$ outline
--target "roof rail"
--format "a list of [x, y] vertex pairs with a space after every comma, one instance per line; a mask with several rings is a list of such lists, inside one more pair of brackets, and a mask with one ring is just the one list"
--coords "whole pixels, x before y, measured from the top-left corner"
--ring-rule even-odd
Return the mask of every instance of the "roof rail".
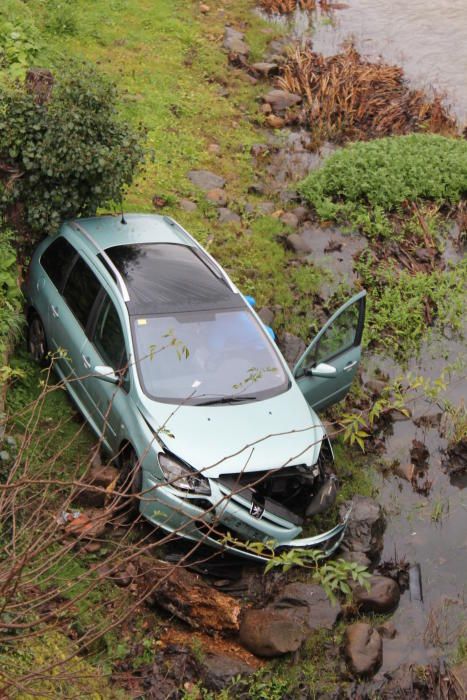
[[72, 221], [69, 225], [74, 229], [86, 237], [99, 252], [107, 265], [115, 275], [115, 280], [125, 303], [130, 301], [128, 289], [121, 274], [111, 259], [105, 251], [89, 233], [85, 228], [76, 221]]
[[188, 239], [194, 243], [199, 252], [201, 252], [210, 262], [221, 278], [221, 279], [225, 281], [234, 293], [239, 293], [238, 289], [230, 279], [216, 260], [211, 256], [209, 252], [202, 248], [193, 236], [182, 226], [171, 217], [164, 214], [164, 219], [166, 223], [174, 228], [178, 228]]

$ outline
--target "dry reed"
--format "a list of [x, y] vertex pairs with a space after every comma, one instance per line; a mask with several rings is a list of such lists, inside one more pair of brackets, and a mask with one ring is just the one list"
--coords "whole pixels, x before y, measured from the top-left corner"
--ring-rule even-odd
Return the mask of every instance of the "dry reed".
[[351, 47], [342, 53], [328, 57], [314, 52], [310, 49], [296, 49], [285, 66], [277, 84], [280, 88], [303, 96], [306, 106], [300, 117], [300, 121], [321, 137], [336, 140], [372, 138], [395, 134], [403, 134], [421, 129], [439, 133], [451, 133], [455, 131], [455, 121], [443, 106], [439, 95], [430, 99], [423, 90], [410, 90], [405, 81], [402, 67], [371, 62], [362, 58], [355, 48]]
[[260, 5], [262, 9], [269, 13], [288, 14], [294, 11], [298, 7], [303, 10], [314, 10], [317, 4], [316, 0], [260, 0]]

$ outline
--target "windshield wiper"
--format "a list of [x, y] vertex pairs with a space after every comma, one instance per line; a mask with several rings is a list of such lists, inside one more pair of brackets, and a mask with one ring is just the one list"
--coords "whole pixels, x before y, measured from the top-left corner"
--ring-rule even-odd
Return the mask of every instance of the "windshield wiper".
[[252, 401], [256, 400], [256, 396], [246, 395], [248, 396], [226, 396], [210, 399], [199, 401], [194, 405], [204, 405], [228, 404], [240, 402]]

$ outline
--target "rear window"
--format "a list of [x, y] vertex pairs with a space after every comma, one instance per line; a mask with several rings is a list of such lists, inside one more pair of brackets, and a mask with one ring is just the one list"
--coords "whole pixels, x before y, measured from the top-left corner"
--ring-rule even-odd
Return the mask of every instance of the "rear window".
[[83, 259], [79, 256], [69, 275], [64, 288], [63, 295], [67, 303], [81, 325], [86, 328], [91, 311], [98, 294], [101, 290], [101, 286], [97, 278]]
[[77, 252], [69, 242], [64, 237], [59, 237], [51, 243], [51, 244], [41, 256], [40, 263], [53, 283], [59, 291], [62, 291], [66, 276], [71, 265], [77, 256]]

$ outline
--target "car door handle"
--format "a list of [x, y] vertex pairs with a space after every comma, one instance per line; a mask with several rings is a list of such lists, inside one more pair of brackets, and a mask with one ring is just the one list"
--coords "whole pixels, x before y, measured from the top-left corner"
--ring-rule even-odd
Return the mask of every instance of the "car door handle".
[[51, 312], [53, 317], [55, 318], [59, 318], [59, 312], [56, 306], [52, 305], [50, 305]]
[[91, 363], [88, 357], [83, 354], [82, 357], [83, 364], [86, 369], [90, 369], [91, 367]]
[[357, 366], [357, 360], [353, 360], [355, 361], [350, 362], [346, 365], [344, 366], [343, 370], [346, 371], [350, 371], [356, 364]]

